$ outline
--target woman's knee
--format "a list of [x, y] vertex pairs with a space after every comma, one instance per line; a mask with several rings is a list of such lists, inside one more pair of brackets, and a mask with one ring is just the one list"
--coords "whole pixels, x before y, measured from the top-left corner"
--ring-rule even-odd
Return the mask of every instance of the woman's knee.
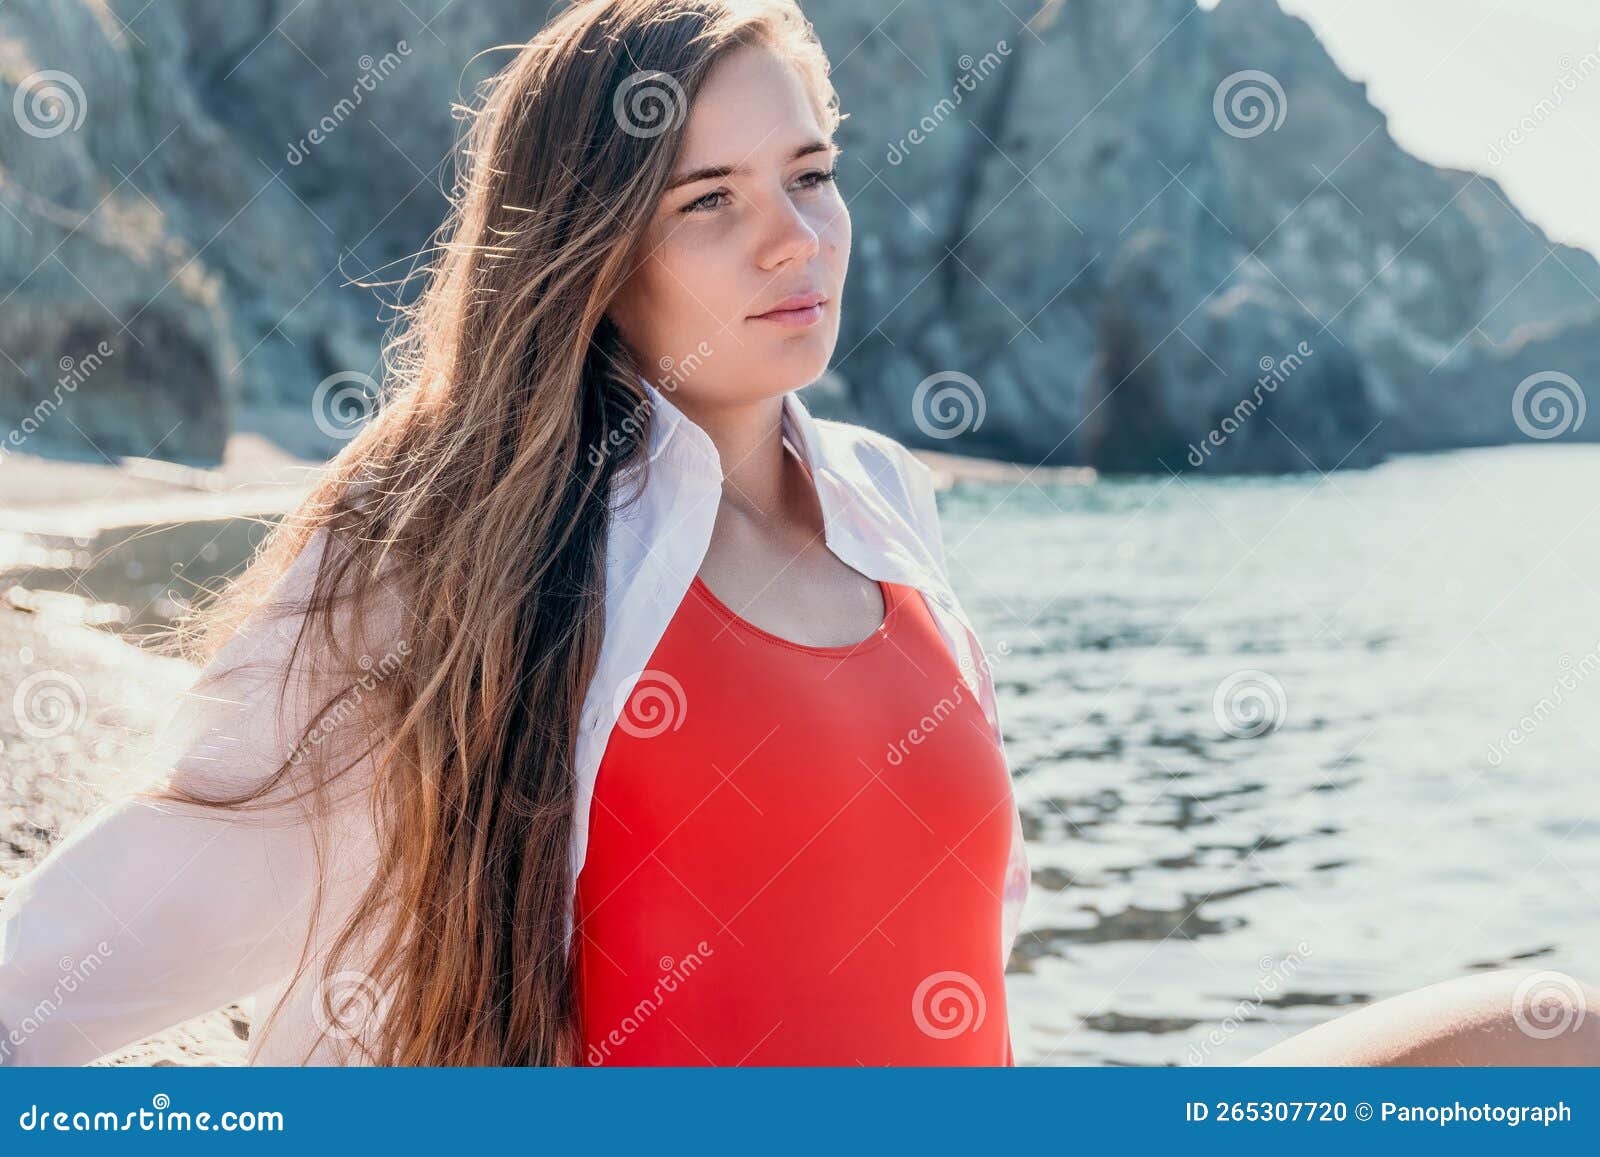
[[1600, 1065], [1600, 986], [1560, 970], [1519, 968], [1495, 970], [1483, 975], [1499, 1005], [1502, 1033], [1511, 1057], [1505, 1060], [1486, 1060], [1479, 1063], [1582, 1065]]
[[1392, 1056], [1380, 1063], [1403, 1065], [1600, 1065], [1600, 988], [1567, 973], [1551, 969], [1508, 968], [1480, 972], [1431, 985], [1392, 999], [1403, 1008], [1390, 1049]]
[[1600, 1065], [1600, 988], [1564, 972], [1535, 969], [1499, 969], [1468, 975], [1414, 989], [1352, 1011], [1285, 1041], [1246, 1063], [1258, 1064], [1379, 1066], [1384, 1065]]

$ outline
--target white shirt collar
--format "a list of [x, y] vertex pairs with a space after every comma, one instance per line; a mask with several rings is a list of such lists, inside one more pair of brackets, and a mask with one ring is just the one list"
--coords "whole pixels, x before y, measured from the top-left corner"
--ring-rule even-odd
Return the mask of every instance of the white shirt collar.
[[[811, 414], [795, 388], [782, 394], [783, 429], [812, 474], [823, 516], [825, 542], [837, 556], [870, 578], [900, 583], [920, 589], [971, 631], [972, 624], [929, 545], [928, 534], [938, 534], [937, 526], [917, 525], [917, 510], [924, 502], [935, 519], [932, 491], [904, 494], [902, 502], [884, 500], [882, 489], [891, 477], [899, 477], [908, 488], [925, 483], [920, 467], [898, 443], [867, 428], [845, 422], [820, 422]], [[648, 468], [653, 473], [665, 466], [677, 486], [722, 487], [721, 459], [709, 434], [671, 400], [670, 393], [641, 375], [639, 379], [653, 406], [648, 435]]]
[[[720, 473], [720, 458], [710, 435], [670, 399], [672, 391], [663, 389], [641, 375], [639, 379], [651, 401], [653, 413], [649, 431], [648, 459], [655, 462], [675, 437], [690, 444], [692, 453], [717, 465]], [[815, 420], [803, 404], [796, 389], [782, 395], [784, 430], [813, 472], [818, 466], [819, 446]]]

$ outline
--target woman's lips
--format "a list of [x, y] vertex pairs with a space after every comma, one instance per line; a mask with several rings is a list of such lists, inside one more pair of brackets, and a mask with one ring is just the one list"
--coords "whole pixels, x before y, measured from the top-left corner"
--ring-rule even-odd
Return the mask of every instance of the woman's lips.
[[801, 328], [813, 325], [820, 321], [824, 312], [822, 303], [795, 309], [780, 309], [752, 317], [752, 320], [766, 321], [789, 327]]
[[804, 293], [792, 294], [780, 300], [773, 309], [758, 315], [752, 315], [751, 320], [769, 321], [784, 326], [801, 328], [813, 325], [821, 319], [827, 298], [819, 292], [808, 291]]

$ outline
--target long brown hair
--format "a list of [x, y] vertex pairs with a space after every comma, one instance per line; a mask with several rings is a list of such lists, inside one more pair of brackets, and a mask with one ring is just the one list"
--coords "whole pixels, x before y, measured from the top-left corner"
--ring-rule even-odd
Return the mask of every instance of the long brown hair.
[[[359, 763], [371, 769], [370, 820], [378, 834], [376, 870], [334, 943], [327, 971], [371, 934], [377, 952], [357, 965], [383, 995], [381, 1024], [355, 1043], [370, 1064], [535, 1065], [576, 1063], [578, 1052], [567, 935], [575, 739], [602, 640], [606, 542], [613, 490], [647, 465], [648, 400], [633, 360], [604, 312], [639, 256], [639, 242], [670, 177], [688, 108], [717, 59], [739, 45], [771, 46], [802, 71], [828, 128], [839, 124], [827, 63], [808, 23], [792, 0], [587, 0], [562, 11], [480, 89], [461, 141], [458, 176], [421, 291], [384, 348], [385, 378], [376, 414], [332, 461], [304, 502], [273, 531], [248, 568], [179, 631], [184, 654], [209, 662], [273, 596], [287, 570], [316, 545], [315, 582], [303, 603], [272, 608], [298, 618], [293, 665], [315, 669], [323, 695], [298, 743], [269, 779], [233, 794], [206, 793], [174, 773], [150, 797], [242, 812], [289, 800], [311, 825], [327, 818], [333, 781]], [[390, 646], [371, 623], [397, 622], [405, 658], [372, 677], [374, 652]], [[354, 757], [323, 740], [332, 718], [342, 736], [362, 736]], [[321, 1014], [336, 1024], [342, 1015], [323, 990]], [[294, 983], [305, 971], [312, 938], [309, 932]]]

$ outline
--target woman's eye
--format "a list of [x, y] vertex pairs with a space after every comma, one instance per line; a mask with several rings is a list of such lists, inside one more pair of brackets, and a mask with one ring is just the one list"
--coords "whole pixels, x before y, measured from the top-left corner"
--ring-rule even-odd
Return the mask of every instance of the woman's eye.
[[815, 188], [823, 184], [835, 181], [838, 174], [838, 169], [836, 165], [827, 170], [816, 170], [808, 172], [802, 175], [800, 180], [807, 183], [806, 187]]
[[690, 202], [683, 207], [682, 212], [688, 213], [701, 212], [720, 207], [721, 202], [712, 203], [714, 198], [728, 196], [724, 191], [718, 190], [707, 194]]
[[[721, 207], [727, 202], [723, 199], [730, 195], [722, 190], [715, 190], [684, 205], [680, 211], [687, 214], [707, 212]], [[837, 165], [827, 170], [813, 170], [803, 174], [797, 179], [804, 189], [811, 190], [836, 180], [838, 173]]]

